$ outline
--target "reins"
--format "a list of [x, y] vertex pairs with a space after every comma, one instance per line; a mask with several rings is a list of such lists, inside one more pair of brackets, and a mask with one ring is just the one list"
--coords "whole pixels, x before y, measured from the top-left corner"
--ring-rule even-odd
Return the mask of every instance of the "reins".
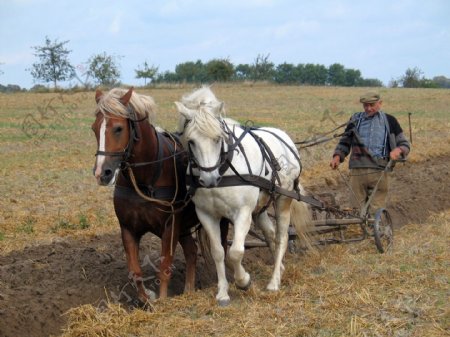
[[346, 132], [341, 133], [332, 135], [333, 136], [325, 137], [330, 134], [331, 134], [336, 131], [347, 126], [354, 121], [348, 121], [331, 130], [311, 139], [308, 139], [301, 141], [294, 142], [294, 144], [298, 145], [299, 148], [305, 148], [324, 143], [340, 137], [346, 134]]
[[[184, 209], [187, 204], [189, 200], [184, 200], [182, 205], [180, 207], [176, 208], [177, 197], [179, 189], [179, 183], [178, 179], [177, 168], [176, 155], [171, 155], [171, 156], [162, 158], [162, 160], [173, 158], [173, 162], [175, 173], [175, 190], [173, 198], [171, 201], [164, 200], [150, 197], [144, 194], [140, 189], [136, 181], [131, 164], [127, 167], [129, 176], [135, 190], [138, 195], [145, 200], [156, 204], [161, 206], [170, 208], [170, 211], [167, 211], [160, 208], [157, 208], [159, 211], [170, 214], [166, 221], [166, 226], [170, 218], [172, 221], [172, 227], [170, 245], [170, 255], [172, 256], [174, 252], [173, 249], [173, 244], [175, 225], [175, 214]], [[174, 144], [174, 154], [179, 154], [183, 152], [177, 152], [177, 142], [175, 138], [170, 134], [168, 134], [170, 138]], [[147, 165], [150, 163], [160, 162], [160, 161], [149, 162], [143, 163]]]

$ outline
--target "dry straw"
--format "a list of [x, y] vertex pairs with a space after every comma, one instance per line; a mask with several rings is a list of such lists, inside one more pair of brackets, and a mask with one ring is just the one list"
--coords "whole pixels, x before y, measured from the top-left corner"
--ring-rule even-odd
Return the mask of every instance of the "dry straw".
[[155, 303], [153, 311], [134, 310], [130, 312], [124, 310], [120, 305], [111, 304], [101, 311], [90, 305], [72, 309], [68, 314], [69, 322], [62, 336], [66, 337], [83, 336], [263, 336], [448, 336], [449, 318], [449, 279], [450, 211], [431, 216], [425, 229], [424, 224], [412, 224], [404, 227], [396, 233], [395, 250], [390, 254], [378, 254], [370, 239], [358, 244], [327, 246], [316, 255], [288, 255], [281, 291], [277, 293], [263, 291], [264, 286], [269, 278], [271, 267], [260, 263], [249, 266], [254, 278], [253, 286], [247, 293], [231, 288], [232, 304], [226, 308], [216, 307], [213, 288]]

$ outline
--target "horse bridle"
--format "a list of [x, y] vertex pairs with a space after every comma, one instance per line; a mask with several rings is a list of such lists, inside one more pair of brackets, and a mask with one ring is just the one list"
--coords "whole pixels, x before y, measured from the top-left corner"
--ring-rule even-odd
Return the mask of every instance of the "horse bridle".
[[[233, 158], [234, 152], [235, 147], [233, 147], [233, 132], [227, 128], [225, 123], [221, 122], [222, 126], [228, 130], [224, 130], [228, 137], [226, 141], [222, 136], [221, 139], [221, 148], [219, 157], [215, 165], [207, 167], [200, 165], [194, 155], [192, 151], [190, 143], [188, 141], [188, 149], [190, 165], [191, 172], [193, 167], [201, 171], [207, 172], [211, 172], [219, 168], [220, 177], [226, 172], [230, 165]], [[225, 142], [228, 146], [227, 152], [225, 150]]]
[[141, 135], [137, 124], [144, 121], [148, 118], [147, 112], [144, 117], [140, 119], [136, 119], [136, 114], [133, 108], [128, 104], [127, 109], [131, 118], [127, 118], [129, 125], [130, 132], [129, 133], [129, 139], [127, 145], [123, 151], [103, 151], [97, 150], [95, 156], [101, 155], [113, 157], [122, 157], [120, 164], [121, 169], [124, 169], [130, 158], [131, 158], [134, 145], [135, 142], [139, 141]]

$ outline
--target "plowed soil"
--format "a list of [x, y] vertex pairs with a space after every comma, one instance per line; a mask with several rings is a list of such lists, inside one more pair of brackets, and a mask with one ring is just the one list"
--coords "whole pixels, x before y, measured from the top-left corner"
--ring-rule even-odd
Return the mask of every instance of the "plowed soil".
[[[101, 309], [107, 301], [120, 301], [123, 305], [131, 308], [136, 305], [134, 299], [135, 293], [128, 281], [126, 264], [119, 232], [112, 234], [87, 238], [82, 240], [66, 238], [56, 240], [46, 245], [35, 245], [0, 257], [0, 336], [39, 336], [58, 335], [66, 320], [65, 314], [70, 308], [89, 303]], [[450, 178], [449, 167], [450, 155], [431, 159], [421, 163], [409, 163], [398, 165], [392, 177], [389, 208], [396, 226], [425, 222], [431, 213], [450, 209]], [[147, 287], [157, 289], [156, 267], [158, 263], [160, 240], [149, 235], [144, 237], [141, 247], [141, 255]], [[172, 282], [170, 287], [172, 296], [182, 292], [184, 281], [184, 261], [182, 255], [177, 251]], [[324, 191], [335, 193], [342, 201], [347, 193], [345, 184], [338, 180], [320, 182], [307, 188], [314, 192]], [[215, 283], [215, 273], [212, 267], [207, 266], [200, 257], [197, 271], [197, 288], [203, 288]], [[251, 259], [266, 254], [266, 249], [253, 249], [246, 254], [246, 259]], [[420, 240], [420, 232], [416, 238]]]

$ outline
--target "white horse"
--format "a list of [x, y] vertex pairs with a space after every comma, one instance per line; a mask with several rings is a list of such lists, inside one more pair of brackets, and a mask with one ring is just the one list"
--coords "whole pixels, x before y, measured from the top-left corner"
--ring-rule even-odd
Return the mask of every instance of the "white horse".
[[[234, 225], [233, 242], [230, 248], [228, 257], [233, 267], [235, 284], [239, 289], [247, 289], [251, 283], [250, 275], [246, 272], [242, 264], [245, 240], [253, 220], [262, 230], [273, 254], [275, 262], [272, 277], [267, 286], [268, 290], [277, 291], [280, 287], [282, 273], [284, 269], [282, 262], [288, 242], [288, 228], [290, 223], [294, 224], [297, 231], [305, 232], [308, 212], [305, 204], [279, 193], [271, 193], [266, 189], [250, 184], [235, 185], [236, 177], [251, 180], [259, 176], [271, 185], [275, 184], [283, 189], [291, 191], [301, 188], [298, 181], [301, 170], [299, 156], [294, 143], [285, 132], [274, 128], [252, 128], [250, 132], [233, 120], [223, 118], [223, 105], [214, 95], [208, 87], [204, 87], [182, 98], [182, 102], [175, 102], [178, 110], [181, 115], [179, 123], [183, 143], [190, 152], [191, 162], [187, 172], [193, 174], [192, 183], [197, 187], [193, 199], [198, 217], [209, 237], [211, 248], [211, 254], [215, 262], [218, 278], [218, 292], [216, 298], [221, 306], [229, 304], [228, 283], [226, 278], [224, 258], [225, 254], [221, 241], [219, 222], [223, 218], [229, 219]], [[272, 199], [274, 203], [276, 229], [268, 215], [266, 209]], [[278, 166], [271, 163], [277, 162]]]

